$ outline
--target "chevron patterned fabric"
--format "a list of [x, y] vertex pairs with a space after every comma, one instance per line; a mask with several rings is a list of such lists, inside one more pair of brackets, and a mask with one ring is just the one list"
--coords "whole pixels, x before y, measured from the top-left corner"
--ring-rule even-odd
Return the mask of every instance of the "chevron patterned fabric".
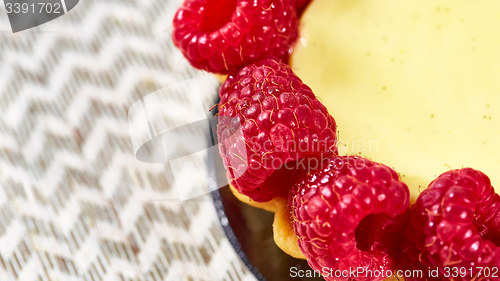
[[[82, 0], [68, 14], [38, 27], [17, 34], [12, 34], [3, 3], [0, 14], [0, 280], [89, 280], [256, 280], [234, 251], [220, 226], [212, 201], [208, 195], [181, 202], [173, 185], [169, 164], [146, 164], [135, 159], [129, 133], [127, 111], [138, 99], [166, 86], [199, 75], [185, 60], [170, 40], [171, 19], [181, 0]], [[216, 79], [206, 87], [213, 87], [216, 94]]]

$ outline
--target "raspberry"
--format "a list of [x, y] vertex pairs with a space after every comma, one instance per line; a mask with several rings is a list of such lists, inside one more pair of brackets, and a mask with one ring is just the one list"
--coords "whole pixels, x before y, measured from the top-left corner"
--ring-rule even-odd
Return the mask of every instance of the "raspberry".
[[[313, 269], [329, 273], [322, 276], [327, 280], [382, 280], [391, 275], [399, 260], [401, 232], [409, 204], [409, 189], [399, 178], [398, 174], [388, 167], [365, 158], [353, 156], [338, 156], [327, 160], [324, 169], [319, 169], [299, 178], [289, 195], [289, 203], [292, 213], [294, 230], [299, 239], [299, 246]], [[356, 275], [338, 276], [344, 271], [355, 271]]]
[[293, 44], [298, 36], [298, 21], [292, 0], [186, 0], [176, 13], [173, 22], [173, 42], [182, 52], [194, 67], [211, 72], [226, 74], [236, 71], [243, 66], [265, 58], [272, 57], [287, 61]]
[[[431, 182], [428, 188], [421, 193], [411, 210], [409, 220], [406, 226], [406, 238], [403, 244], [404, 252], [402, 259], [402, 265], [404, 269], [424, 270], [423, 278], [411, 277], [406, 280], [450, 280], [454, 276], [453, 268], [465, 270], [465, 274], [460, 273], [452, 280], [500, 280], [500, 272], [493, 277], [492, 271], [500, 269], [500, 197], [491, 185], [488, 177], [481, 172], [470, 168], [447, 171]], [[484, 267], [483, 276], [476, 276], [480, 273], [478, 267]], [[438, 271], [432, 276], [428, 276], [429, 269]]]
[[[270, 59], [266, 59], [245, 67], [235, 74], [231, 74], [220, 89], [218, 137], [220, 150], [227, 173], [228, 178], [238, 191], [256, 201], [261, 202], [267, 201], [279, 195], [287, 198], [291, 179], [290, 175], [296, 171], [310, 166], [313, 161], [316, 166], [321, 158], [329, 157], [337, 153], [336, 140], [336, 123], [325, 107], [317, 99], [309, 87], [300, 80], [286, 64]], [[232, 138], [239, 129], [243, 135]]]

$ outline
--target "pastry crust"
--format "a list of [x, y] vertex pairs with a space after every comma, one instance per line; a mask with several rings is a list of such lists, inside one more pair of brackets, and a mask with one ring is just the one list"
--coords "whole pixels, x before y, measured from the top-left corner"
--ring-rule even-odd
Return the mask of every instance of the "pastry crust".
[[242, 202], [257, 208], [263, 209], [267, 211], [275, 213], [273, 225], [273, 237], [276, 244], [279, 248], [292, 257], [300, 259], [306, 259], [298, 246], [298, 239], [293, 230], [287, 198], [277, 197], [267, 202], [257, 202], [252, 200], [247, 196], [240, 193], [231, 185], [229, 185], [232, 192], [235, 197]]

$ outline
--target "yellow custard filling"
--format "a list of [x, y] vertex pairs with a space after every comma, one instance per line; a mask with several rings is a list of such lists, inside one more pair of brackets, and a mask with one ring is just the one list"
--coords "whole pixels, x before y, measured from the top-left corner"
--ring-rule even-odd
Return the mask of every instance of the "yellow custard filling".
[[390, 0], [314, 0], [301, 19], [301, 37], [291, 58], [291, 65], [294, 71], [314, 92], [323, 102], [337, 122], [340, 142], [339, 154], [358, 154], [393, 167], [410, 188], [412, 200], [438, 175], [452, 168], [470, 167], [484, 171], [491, 179], [494, 186], [500, 179], [500, 64], [500, 0], [426, 0], [412, 1]]

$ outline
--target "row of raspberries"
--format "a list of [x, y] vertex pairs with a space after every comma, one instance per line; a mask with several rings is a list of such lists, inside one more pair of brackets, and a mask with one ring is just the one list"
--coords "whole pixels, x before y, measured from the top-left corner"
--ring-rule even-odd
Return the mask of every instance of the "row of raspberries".
[[[414, 205], [410, 207], [409, 189], [396, 172], [388, 166], [357, 156], [338, 156], [337, 149], [336, 123], [327, 110], [304, 83], [284, 64], [270, 58], [242, 68], [239, 72], [230, 75], [220, 89], [219, 120], [218, 133], [220, 151], [231, 183], [238, 191], [256, 201], [267, 201], [277, 196], [288, 197], [292, 223], [301, 249], [313, 269], [321, 272], [326, 280], [382, 280], [393, 275], [411, 280], [500, 280], [500, 196], [496, 193], [486, 175], [470, 168], [449, 171], [441, 175], [422, 192]], [[342, 276], [345, 272], [354, 273], [346, 277]]]
[[[321, 272], [326, 280], [382, 280], [398, 271], [408, 280], [500, 280], [500, 197], [495, 192], [487, 176], [478, 171], [468, 168], [446, 172], [433, 181], [420, 195], [415, 204], [410, 207], [409, 189], [396, 172], [388, 166], [358, 156], [339, 156], [337, 149], [337, 127], [334, 119], [308, 86], [301, 81], [285, 63], [297, 36], [298, 25], [297, 14], [303, 10], [309, 0], [186, 0], [174, 18], [173, 40], [194, 67], [217, 73], [225, 73], [229, 76], [220, 89], [218, 136], [220, 152], [231, 184], [241, 193], [258, 202], [268, 201], [278, 196], [288, 197], [291, 218], [299, 246], [313, 269]], [[421, 270], [422, 275], [413, 274], [406, 276], [406, 270]]]

